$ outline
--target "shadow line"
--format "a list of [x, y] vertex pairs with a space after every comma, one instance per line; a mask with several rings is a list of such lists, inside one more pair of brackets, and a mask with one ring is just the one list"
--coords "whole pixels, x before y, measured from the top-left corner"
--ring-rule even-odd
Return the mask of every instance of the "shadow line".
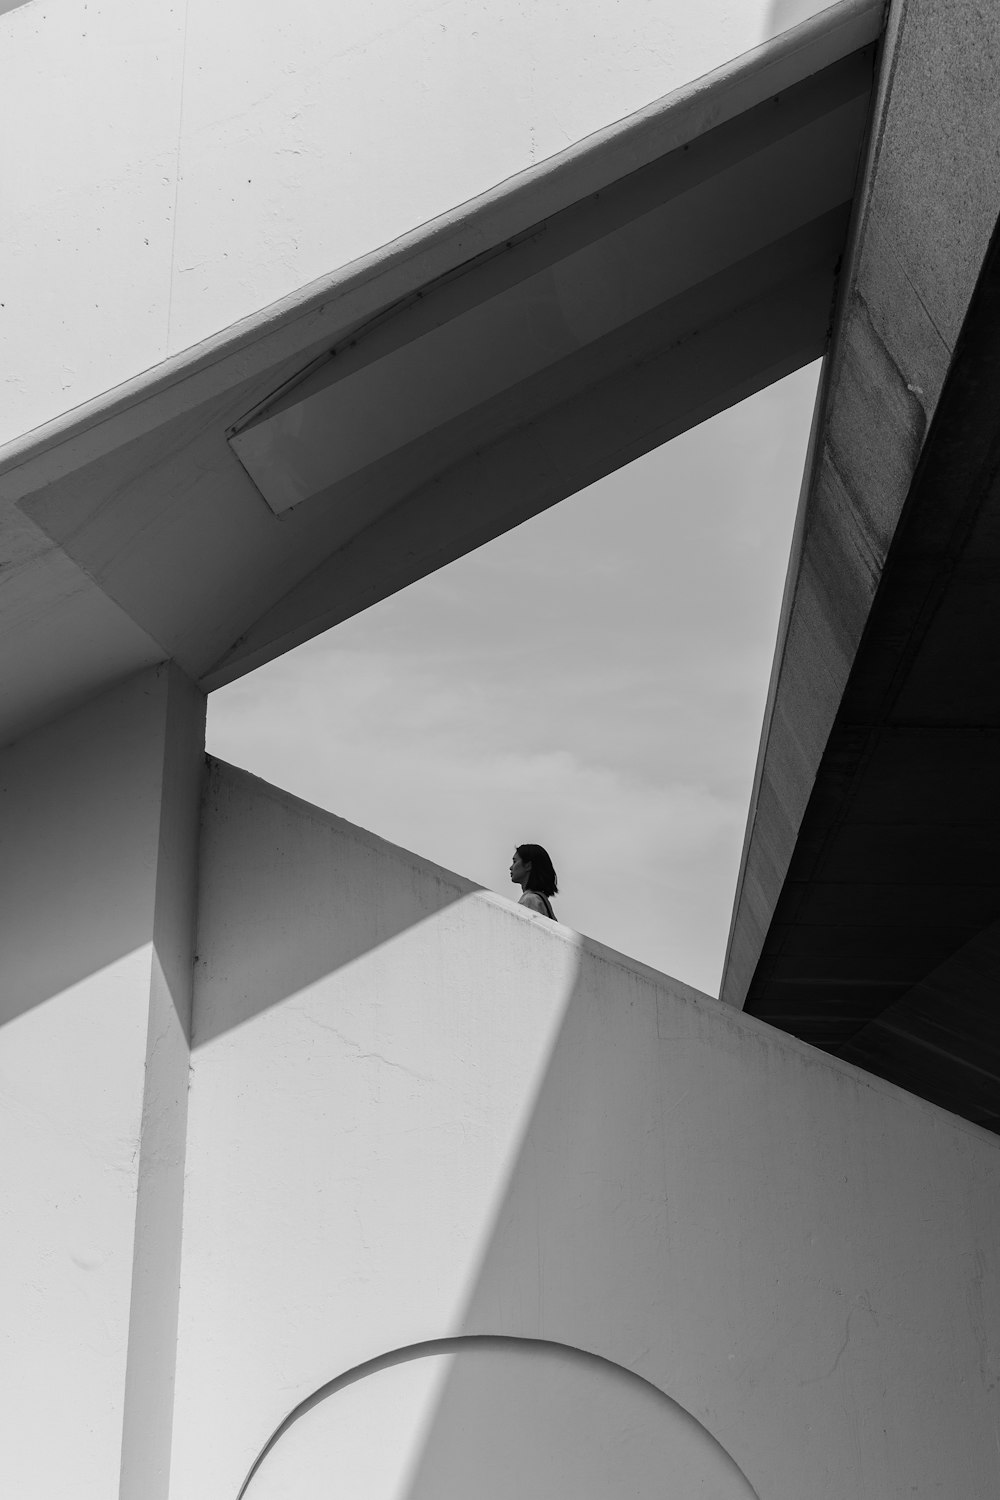
[[192, 1044], [195, 1049], [341, 969], [482, 887], [225, 762], [209, 757], [202, 821], [199, 909]]
[[[341, 1373], [322, 1385], [292, 1409], [269, 1437], [252, 1464], [238, 1492], [236, 1500], [243, 1500], [253, 1479], [274, 1447], [295, 1423], [323, 1402], [356, 1382], [387, 1369], [431, 1355], [435, 1355], [502, 1348], [531, 1349], [541, 1352], [556, 1353], [587, 1366], [603, 1366], [648, 1391], [696, 1425], [708, 1440], [729, 1463], [733, 1463], [732, 1457], [713, 1434], [690, 1413], [658, 1386], [640, 1374], [602, 1355], [571, 1345], [548, 1339], [481, 1333], [426, 1340], [386, 1352]], [[750, 1485], [751, 1492], [759, 1500], [756, 1490]]]

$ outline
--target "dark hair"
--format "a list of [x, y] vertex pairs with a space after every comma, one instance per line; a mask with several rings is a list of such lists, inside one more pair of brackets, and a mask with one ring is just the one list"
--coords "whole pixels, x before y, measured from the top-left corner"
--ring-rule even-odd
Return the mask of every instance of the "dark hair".
[[555, 895], [558, 891], [556, 872], [547, 851], [541, 846], [536, 844], [523, 844], [516, 847], [516, 855], [531, 867], [526, 889], [538, 892], [547, 897]]

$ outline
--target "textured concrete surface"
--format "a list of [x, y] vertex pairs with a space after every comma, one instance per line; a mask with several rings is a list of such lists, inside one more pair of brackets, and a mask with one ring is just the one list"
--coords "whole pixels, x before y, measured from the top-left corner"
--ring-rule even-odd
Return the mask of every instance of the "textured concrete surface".
[[997, 961], [990, 933], [1000, 914], [998, 754], [1000, 723], [995, 687], [1000, 669], [1000, 598], [996, 587], [1000, 528], [1000, 240], [996, 234], [979, 278], [900, 522], [892, 539], [870, 614], [816, 776], [744, 1008], [994, 1130], [1000, 1130], [1000, 1030], [996, 1013]]
[[870, 152], [819, 410], [790, 569], [722, 991], [729, 1004], [743, 1004], [783, 884], [813, 782], [865, 626], [888, 549], [937, 405], [960, 328], [1000, 209], [997, 142], [1000, 137], [1000, 94], [996, 87], [996, 59], [1000, 51], [1000, 16], [992, 7], [948, 0], [912, 0], [890, 7]]

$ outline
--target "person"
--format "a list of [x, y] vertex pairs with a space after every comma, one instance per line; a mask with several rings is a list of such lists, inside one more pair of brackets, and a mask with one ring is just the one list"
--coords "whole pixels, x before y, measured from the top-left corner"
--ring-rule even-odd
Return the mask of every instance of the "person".
[[523, 844], [516, 847], [510, 870], [510, 881], [521, 886], [522, 893], [518, 904], [556, 921], [555, 914], [549, 898], [558, 892], [556, 872], [547, 851], [538, 844]]

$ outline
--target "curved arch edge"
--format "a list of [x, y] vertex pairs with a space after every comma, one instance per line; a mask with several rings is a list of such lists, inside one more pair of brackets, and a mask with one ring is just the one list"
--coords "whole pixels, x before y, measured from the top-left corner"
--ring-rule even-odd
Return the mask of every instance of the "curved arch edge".
[[583, 1362], [605, 1366], [644, 1387], [696, 1424], [727, 1461], [732, 1464], [757, 1500], [761, 1499], [748, 1477], [719, 1439], [697, 1418], [652, 1380], [604, 1355], [556, 1340], [505, 1334], [480, 1333], [449, 1336], [420, 1341], [384, 1352], [354, 1366], [325, 1382], [291, 1409], [273, 1431], [256, 1456], [236, 1496], [236, 1500], [245, 1500], [249, 1487], [270, 1452], [295, 1423], [327, 1399], [345, 1388], [381, 1371], [434, 1354], [452, 1354], [473, 1349], [508, 1348], [531, 1348], [550, 1353], [554, 1352]]

